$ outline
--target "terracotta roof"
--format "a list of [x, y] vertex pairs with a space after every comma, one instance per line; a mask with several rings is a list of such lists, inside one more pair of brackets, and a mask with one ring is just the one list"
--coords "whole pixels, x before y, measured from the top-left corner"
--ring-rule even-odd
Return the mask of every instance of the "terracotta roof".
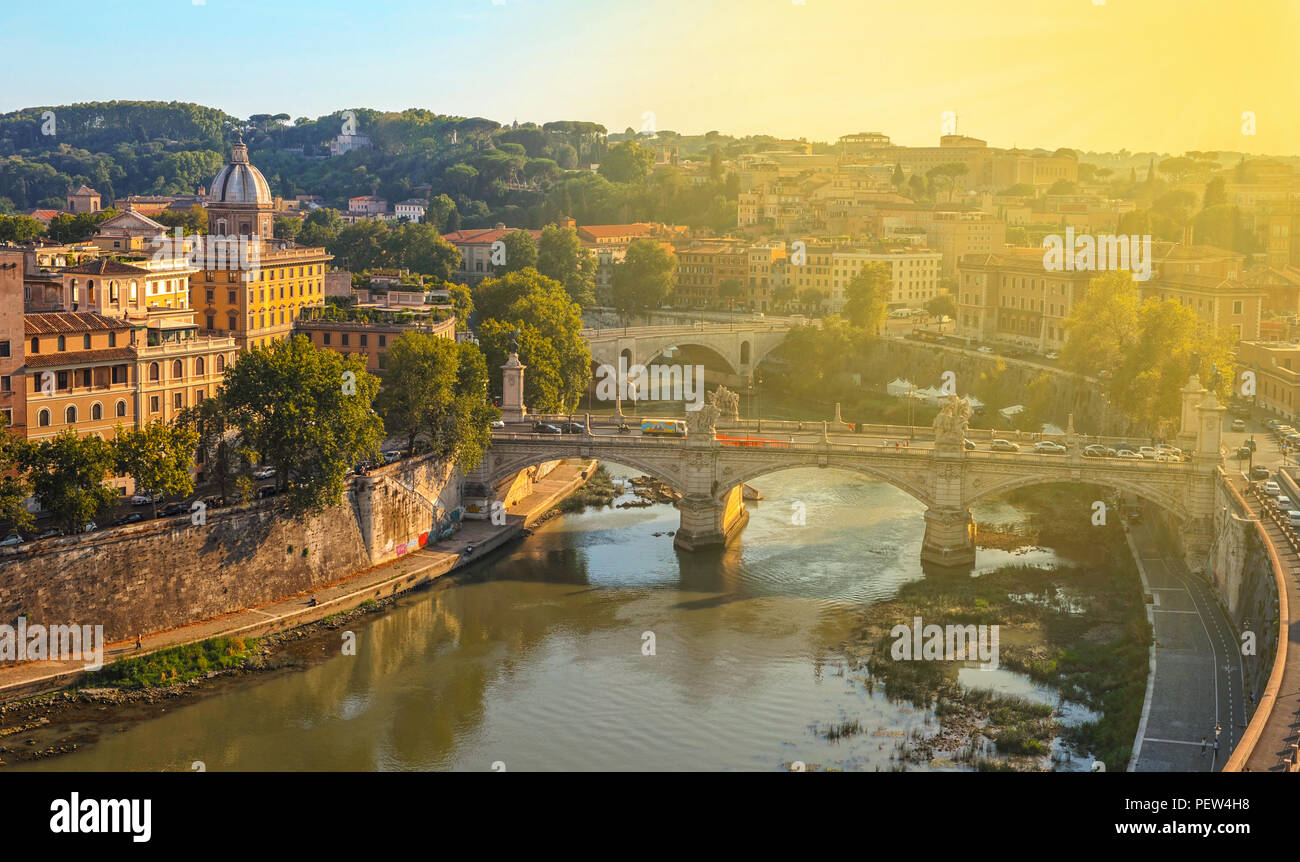
[[25, 365], [29, 368], [41, 368], [68, 365], [83, 365], [89, 363], [134, 361], [136, 357], [135, 349], [128, 347], [92, 350], [66, 351], [52, 353], [28, 354], [25, 358]]
[[64, 269], [64, 273], [95, 275], [150, 275], [149, 270], [132, 266], [107, 258], [101, 258], [75, 267]]
[[579, 227], [578, 232], [580, 236], [585, 235], [594, 238], [629, 236], [646, 236], [652, 232], [652, 226], [647, 223], [631, 223], [629, 224], [601, 225], [590, 225]]
[[37, 208], [28, 212], [28, 216], [44, 222], [47, 222], [64, 213], [64, 211], [56, 209], [45, 209]]
[[123, 320], [104, 316], [94, 312], [51, 312], [24, 315], [24, 331], [27, 336], [38, 335], [78, 333], [110, 330], [121, 331], [134, 329], [133, 325]]
[[[444, 235], [444, 239], [453, 244], [488, 244], [502, 239], [508, 234], [520, 229], [510, 228], [503, 229], [497, 228], [491, 229], [475, 229], [463, 230]], [[536, 240], [541, 238], [541, 230], [525, 230]]]
[[77, 195], [84, 195], [88, 194], [95, 195], [100, 195], [97, 191], [83, 184], [72, 194]]

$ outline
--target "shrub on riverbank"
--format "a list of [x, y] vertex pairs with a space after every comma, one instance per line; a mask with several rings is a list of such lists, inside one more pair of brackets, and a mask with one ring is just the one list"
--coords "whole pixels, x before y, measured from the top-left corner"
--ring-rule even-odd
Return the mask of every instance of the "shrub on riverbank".
[[589, 506], [600, 508], [611, 505], [615, 496], [612, 479], [602, 464], [596, 470], [584, 485], [577, 489], [558, 504], [559, 511], [567, 513], [583, 512]]
[[87, 675], [80, 688], [108, 687], [134, 689], [188, 682], [211, 671], [228, 670], [243, 666], [257, 651], [258, 638], [221, 637], [162, 650], [146, 656], [120, 659], [99, 671]]

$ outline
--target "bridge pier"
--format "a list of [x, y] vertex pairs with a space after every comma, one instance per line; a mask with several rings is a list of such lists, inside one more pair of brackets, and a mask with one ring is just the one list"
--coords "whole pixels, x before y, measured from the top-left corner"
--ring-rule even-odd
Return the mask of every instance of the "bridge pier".
[[971, 568], [975, 561], [975, 527], [969, 508], [942, 508], [932, 507], [925, 511], [925, 532], [920, 556], [922, 564], [930, 564], [948, 568]]
[[750, 515], [743, 503], [743, 485], [738, 485], [728, 492], [724, 501], [719, 501], [707, 494], [684, 495], [676, 504], [680, 514], [680, 524], [674, 538], [674, 545], [684, 550], [693, 551], [711, 547], [724, 547], [736, 537], [747, 523]]

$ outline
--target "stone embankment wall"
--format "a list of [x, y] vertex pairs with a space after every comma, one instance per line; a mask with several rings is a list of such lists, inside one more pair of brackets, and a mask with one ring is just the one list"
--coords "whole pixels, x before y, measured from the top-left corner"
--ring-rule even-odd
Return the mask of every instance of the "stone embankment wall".
[[24, 614], [30, 623], [102, 625], [109, 640], [134, 637], [224, 615], [318, 588], [419, 549], [427, 542], [430, 530], [460, 504], [460, 473], [447, 465], [418, 457], [351, 479], [342, 503], [317, 514], [293, 518], [277, 497], [244, 506], [208, 511], [206, 524], [196, 525], [186, 516], [0, 550], [0, 621], [9, 622]]

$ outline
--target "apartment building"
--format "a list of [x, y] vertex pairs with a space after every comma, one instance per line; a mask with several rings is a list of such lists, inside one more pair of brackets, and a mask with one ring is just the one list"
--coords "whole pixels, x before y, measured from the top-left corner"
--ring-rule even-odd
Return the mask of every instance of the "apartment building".
[[295, 328], [295, 333], [307, 336], [317, 347], [333, 350], [344, 355], [360, 355], [365, 359], [367, 371], [381, 375], [386, 370], [388, 352], [393, 342], [406, 332], [422, 332], [437, 338], [455, 340], [456, 317], [435, 321], [430, 313], [413, 312], [409, 309], [396, 310], [389, 318], [370, 321], [334, 321], [319, 319], [300, 319]]
[[979, 211], [967, 212], [940, 211], [932, 213], [924, 229], [930, 247], [941, 254], [940, 276], [947, 278], [955, 278], [957, 274], [957, 262], [964, 256], [974, 254], [990, 254], [1002, 250], [1006, 242], [1006, 224], [1004, 220]]
[[868, 264], [882, 264], [890, 270], [891, 284], [888, 304], [892, 306], [920, 307], [939, 293], [939, 280], [942, 257], [940, 252], [926, 249], [889, 251], [841, 250], [831, 254], [831, 292], [827, 302], [831, 312], [840, 312], [847, 300], [847, 287]]
[[958, 262], [957, 317], [957, 335], [968, 339], [1031, 346], [1041, 350], [1059, 349], [1065, 342], [1064, 322], [1077, 299], [1083, 296], [1089, 281], [1097, 274], [1089, 271], [1044, 271], [1042, 249], [1007, 248], [997, 253], [965, 256]]
[[[674, 252], [677, 258], [676, 283], [672, 299], [673, 305], [710, 306], [727, 303], [742, 304], [745, 296], [749, 265], [748, 245], [722, 240], [695, 240], [675, 245]], [[733, 296], [721, 297], [718, 290], [724, 283], [736, 285], [740, 292]]]

